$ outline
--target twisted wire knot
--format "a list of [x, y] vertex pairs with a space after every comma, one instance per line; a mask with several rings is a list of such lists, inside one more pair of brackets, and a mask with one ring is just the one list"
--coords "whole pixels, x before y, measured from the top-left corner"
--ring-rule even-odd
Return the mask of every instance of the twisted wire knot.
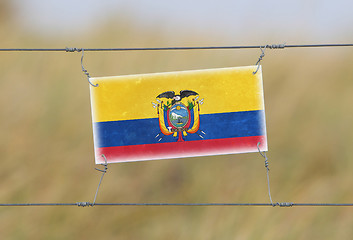
[[73, 47], [75, 48], [66, 47], [65, 50], [67, 52], [82, 52], [81, 61], [81, 67], [83, 72], [87, 77], [88, 82], [94, 87], [96, 87], [99, 85], [97, 84], [93, 84], [90, 80], [91, 77], [86, 69], [84, 68], [83, 63], [84, 54], [84, 50], [83, 48], [79, 48]]
[[269, 167], [269, 163], [267, 158], [265, 161], [265, 167], [269, 170], [270, 170]]
[[84, 49], [80, 48], [77, 48], [73, 47], [75, 48], [66, 47], [65, 50], [67, 52], [80, 52]]
[[291, 207], [295, 204], [292, 202], [280, 202], [282, 203], [278, 202], [271, 205], [274, 207], [276, 206], [283, 207]]
[[284, 49], [285, 47], [285, 43], [281, 44], [278, 44], [266, 45], [266, 48], [273, 49]]
[[78, 202], [75, 204], [79, 207], [95, 206], [91, 203], [89, 202], [88, 202]]
[[285, 48], [285, 44], [274, 44], [270, 45], [260, 46], [261, 54], [259, 57], [259, 58], [255, 65], [257, 65], [257, 68], [253, 73], [254, 76], [258, 71], [260, 67], [260, 63], [263, 59], [263, 58], [265, 55], [265, 51], [267, 48], [272, 49], [283, 49]]

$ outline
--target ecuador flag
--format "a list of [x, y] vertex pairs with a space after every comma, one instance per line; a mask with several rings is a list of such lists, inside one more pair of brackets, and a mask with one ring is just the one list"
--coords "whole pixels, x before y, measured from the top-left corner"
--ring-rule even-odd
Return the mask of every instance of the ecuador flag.
[[252, 75], [257, 66], [202, 70], [134, 75], [111, 77], [91, 78], [92, 84], [98, 84], [98, 87], [90, 86], [95, 156], [96, 164], [105, 163], [102, 154], [106, 156], [108, 163], [199, 156], [253, 152], [258, 151], [257, 146], [259, 142], [261, 151], [267, 151], [263, 89], [261, 67], [255, 75]]

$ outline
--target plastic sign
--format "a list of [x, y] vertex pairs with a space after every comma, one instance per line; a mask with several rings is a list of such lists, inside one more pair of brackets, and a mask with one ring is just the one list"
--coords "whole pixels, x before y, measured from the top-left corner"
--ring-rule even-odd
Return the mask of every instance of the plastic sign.
[[257, 145], [260, 141], [260, 151], [267, 151], [267, 145], [262, 78], [261, 69], [254, 75], [257, 66], [244, 67], [201, 70], [175, 72], [93, 78], [90, 79], [93, 84], [98, 84], [98, 88], [90, 85], [95, 154], [96, 164], [104, 163], [103, 153], [107, 159], [108, 163], [188, 157], [251, 152], [258, 151]]

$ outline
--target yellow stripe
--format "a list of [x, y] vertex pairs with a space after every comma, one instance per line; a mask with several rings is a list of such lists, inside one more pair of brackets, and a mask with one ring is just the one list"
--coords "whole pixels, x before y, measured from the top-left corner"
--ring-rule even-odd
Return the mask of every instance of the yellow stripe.
[[98, 88], [90, 86], [91, 94], [92, 114], [94, 122], [111, 121], [150, 118], [157, 118], [157, 109], [152, 107], [152, 102], [156, 102], [156, 96], [166, 91], [174, 91], [178, 95], [180, 90], [191, 90], [199, 93], [199, 99], [204, 98], [204, 104], [202, 105], [200, 114], [260, 110], [264, 109], [263, 97], [262, 76], [261, 67], [255, 76], [251, 73], [256, 69], [256, 66], [244, 67], [216, 69], [190, 71], [134, 75], [112, 77], [92, 78], [91, 80], [93, 84], [99, 84]]

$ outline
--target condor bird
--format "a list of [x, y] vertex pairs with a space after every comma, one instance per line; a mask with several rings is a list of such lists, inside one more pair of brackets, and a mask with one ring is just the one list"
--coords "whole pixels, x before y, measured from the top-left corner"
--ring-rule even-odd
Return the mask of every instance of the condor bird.
[[176, 103], [177, 102], [181, 101], [184, 97], [187, 97], [195, 95], [195, 96], [199, 94], [194, 91], [188, 90], [181, 90], [179, 95], [175, 95], [175, 92], [173, 91], [168, 91], [160, 94], [155, 98], [164, 98], [173, 99], [172, 101], [172, 105]]

